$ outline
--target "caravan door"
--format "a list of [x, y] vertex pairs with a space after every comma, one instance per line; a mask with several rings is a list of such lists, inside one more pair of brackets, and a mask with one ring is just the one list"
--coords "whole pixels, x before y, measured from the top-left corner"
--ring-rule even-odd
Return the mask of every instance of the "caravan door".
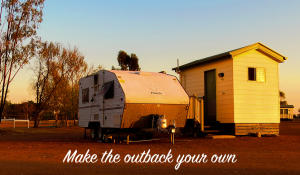
[[91, 121], [95, 121], [100, 122], [100, 125], [102, 125], [103, 119], [102, 121], [101, 108], [101, 102], [103, 101], [100, 94], [101, 88], [100, 77], [98, 72], [97, 74], [93, 75], [93, 79], [92, 82], [93, 82], [92, 86], [91, 90], [92, 89], [91, 107]]

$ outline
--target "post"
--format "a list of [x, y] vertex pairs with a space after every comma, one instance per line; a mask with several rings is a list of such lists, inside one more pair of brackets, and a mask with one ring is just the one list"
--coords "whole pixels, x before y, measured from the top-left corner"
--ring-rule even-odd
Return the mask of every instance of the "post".
[[129, 141], [130, 137], [131, 136], [127, 135], [127, 144], [129, 144]]
[[204, 130], [204, 99], [202, 98], [200, 99], [201, 105], [201, 110], [200, 119], [201, 131], [203, 134]]
[[174, 145], [175, 143], [175, 133], [173, 133], [173, 140], [172, 138], [173, 142], [172, 144]]
[[14, 129], [15, 127], [15, 117], [13, 120], [14, 124]]
[[28, 129], [30, 126], [30, 120], [27, 120]]
[[54, 111], [55, 119], [56, 129], [58, 126], [58, 120], [57, 111]]
[[176, 129], [174, 125], [173, 127], [171, 127], [170, 137], [170, 141], [173, 146], [175, 142], [175, 135]]
[[195, 118], [196, 112], [196, 103], [195, 105], [197, 98], [196, 100], [196, 95], [194, 95], [192, 99], [193, 99], [193, 118], [195, 121], [196, 116]]
[[175, 141], [175, 133], [171, 132], [170, 139], [172, 145], [174, 145]]

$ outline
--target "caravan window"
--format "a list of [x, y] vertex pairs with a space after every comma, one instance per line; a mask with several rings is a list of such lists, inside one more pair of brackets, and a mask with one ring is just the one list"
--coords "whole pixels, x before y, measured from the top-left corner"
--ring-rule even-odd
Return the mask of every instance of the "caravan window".
[[104, 84], [102, 88], [102, 93], [104, 94], [104, 98], [107, 99], [113, 98], [114, 96], [114, 81], [110, 81], [105, 83]]
[[82, 103], [88, 103], [89, 101], [89, 88], [84, 88], [86, 89], [82, 89]]
[[98, 83], [98, 74], [95, 74], [94, 77], [94, 85], [97, 85]]

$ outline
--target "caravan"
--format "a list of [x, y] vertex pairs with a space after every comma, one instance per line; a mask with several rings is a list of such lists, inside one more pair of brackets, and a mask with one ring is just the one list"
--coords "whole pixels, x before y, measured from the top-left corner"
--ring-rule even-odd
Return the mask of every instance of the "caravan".
[[94, 74], [80, 79], [79, 86], [80, 86], [79, 95], [79, 126], [85, 128], [92, 129], [93, 136], [99, 135], [100, 139], [101, 139], [104, 132], [108, 130], [124, 129], [139, 128], [157, 128], [157, 123], [161, 123], [163, 127], [168, 127], [172, 125], [176, 125], [176, 127], [184, 127], [188, 110], [189, 98], [187, 94], [175, 76], [160, 73], [133, 71], [101, 70]]

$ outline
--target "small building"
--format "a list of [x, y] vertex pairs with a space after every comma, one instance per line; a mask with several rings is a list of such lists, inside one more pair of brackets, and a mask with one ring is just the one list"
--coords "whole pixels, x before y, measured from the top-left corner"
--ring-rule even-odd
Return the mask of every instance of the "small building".
[[189, 96], [204, 97], [204, 125], [216, 125], [223, 127], [237, 135], [245, 135], [253, 133], [268, 134], [279, 134], [279, 128], [280, 118], [279, 111], [280, 107], [279, 88], [279, 80], [278, 63], [284, 62], [287, 58], [260, 43], [256, 43], [251, 45], [195, 61], [173, 68], [180, 76], [180, 81]]
[[294, 106], [292, 105], [280, 105], [280, 119], [283, 120], [293, 120], [294, 116], [293, 117], [294, 113], [293, 115]]

